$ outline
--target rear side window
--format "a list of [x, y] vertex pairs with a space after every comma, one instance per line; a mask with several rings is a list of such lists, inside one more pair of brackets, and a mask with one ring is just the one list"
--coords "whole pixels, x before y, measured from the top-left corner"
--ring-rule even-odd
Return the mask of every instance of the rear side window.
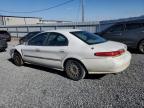
[[142, 24], [140, 23], [128, 23], [130, 24], [126, 24], [126, 30], [130, 30], [137, 29], [142, 27]]
[[63, 35], [59, 33], [50, 33], [49, 37], [46, 44], [48, 45], [46, 46], [67, 46], [68, 44], [68, 39]]
[[0, 31], [0, 35], [11, 35], [6, 31]]

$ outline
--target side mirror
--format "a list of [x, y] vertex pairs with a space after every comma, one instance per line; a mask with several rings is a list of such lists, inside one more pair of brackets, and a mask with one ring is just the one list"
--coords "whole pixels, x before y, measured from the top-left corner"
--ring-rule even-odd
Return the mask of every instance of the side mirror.
[[24, 45], [28, 45], [28, 42], [24, 42]]

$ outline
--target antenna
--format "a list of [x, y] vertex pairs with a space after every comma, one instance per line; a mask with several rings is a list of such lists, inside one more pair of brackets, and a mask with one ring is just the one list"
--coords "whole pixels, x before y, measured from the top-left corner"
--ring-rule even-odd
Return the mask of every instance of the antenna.
[[84, 4], [83, 0], [81, 0], [81, 13], [82, 17], [81, 15], [82, 21], [83, 23], [85, 21], [84, 16]]

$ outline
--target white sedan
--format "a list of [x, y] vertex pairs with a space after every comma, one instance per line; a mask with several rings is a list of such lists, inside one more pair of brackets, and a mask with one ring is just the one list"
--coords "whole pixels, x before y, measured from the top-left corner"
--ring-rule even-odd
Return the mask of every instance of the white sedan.
[[131, 59], [131, 55], [127, 50], [127, 46], [124, 44], [112, 41], [105, 40], [105, 39], [97, 35], [89, 33], [84, 31], [72, 29], [73, 30], [54, 30], [40, 33], [33, 37], [32, 37], [26, 42], [20, 45], [18, 45], [11, 49], [10, 54], [14, 62], [17, 66], [21, 66], [25, 63], [32, 63], [38, 65], [44, 66], [65, 71], [68, 77], [74, 80], [79, 80], [85, 77], [86, 73], [91, 74], [100, 74], [113, 73], [117, 73], [122, 71], [126, 69], [130, 64]]

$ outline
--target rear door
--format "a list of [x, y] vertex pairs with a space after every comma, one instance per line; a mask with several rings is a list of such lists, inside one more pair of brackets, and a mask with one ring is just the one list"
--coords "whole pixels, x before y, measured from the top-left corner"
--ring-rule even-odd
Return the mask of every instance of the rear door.
[[124, 24], [118, 24], [116, 25], [115, 25], [109, 28], [103, 35], [103, 37], [109, 40], [117, 41], [120, 42], [124, 42], [124, 40], [125, 40], [123, 35], [125, 31], [125, 27]]
[[67, 56], [68, 52], [67, 50], [68, 48], [68, 39], [62, 34], [54, 32], [51, 32], [49, 35], [49, 37], [46, 43], [47, 48], [46, 50], [47, 54], [46, 57], [48, 61], [48, 64], [50, 67], [62, 69], [62, 63], [63, 59]]

